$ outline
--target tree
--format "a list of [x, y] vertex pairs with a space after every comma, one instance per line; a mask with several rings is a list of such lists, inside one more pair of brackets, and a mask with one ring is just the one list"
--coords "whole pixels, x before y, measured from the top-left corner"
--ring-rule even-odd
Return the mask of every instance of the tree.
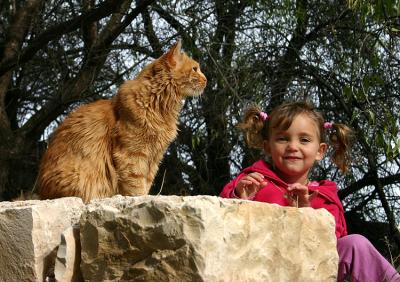
[[[399, 7], [396, 1], [319, 1], [297, 0], [273, 1], [234, 0], [130, 1], [47, 1], [32, 0], [28, 1], [3, 1], [0, 5], [2, 17], [0, 47], [0, 189], [3, 199], [10, 199], [23, 190], [30, 190], [34, 183], [38, 163], [47, 139], [56, 125], [77, 105], [113, 95], [121, 81], [131, 78], [150, 60], [159, 56], [179, 38], [183, 39], [184, 49], [200, 62], [209, 82], [203, 97], [186, 101], [181, 115], [179, 136], [166, 153], [151, 193], [187, 195], [209, 194], [216, 196], [237, 171], [261, 156], [259, 152], [248, 149], [236, 127], [244, 108], [251, 103], [257, 103], [267, 110], [285, 100], [308, 99], [315, 103], [330, 121], [347, 123], [355, 129], [356, 141], [352, 157], [354, 161], [349, 174], [342, 176], [327, 160], [318, 164], [313, 172], [315, 178], [331, 178], [339, 184], [339, 194], [344, 204], [351, 229], [380, 221], [385, 227], [385, 232], [394, 252], [400, 244], [398, 228], [400, 209], [399, 114], [396, 110], [399, 106]], [[380, 251], [388, 250], [382, 243]]]

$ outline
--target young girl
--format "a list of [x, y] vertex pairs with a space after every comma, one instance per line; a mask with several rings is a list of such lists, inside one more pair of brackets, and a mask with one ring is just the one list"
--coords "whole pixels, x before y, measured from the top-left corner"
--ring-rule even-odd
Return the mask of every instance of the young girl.
[[284, 104], [273, 110], [269, 116], [254, 106], [245, 113], [244, 122], [238, 126], [245, 132], [247, 142], [251, 147], [263, 149], [266, 155], [270, 157], [270, 163], [263, 160], [259, 160], [249, 167], [245, 168], [238, 176], [225, 186], [220, 196], [227, 198], [237, 198], [278, 204], [284, 206], [311, 207], [316, 209], [325, 208], [334, 216], [336, 223], [337, 248], [339, 255], [338, 282], [349, 278], [353, 281], [365, 282], [392, 281], [400, 281], [400, 276], [390, 263], [381, 255], [365, 237], [356, 234], [347, 235], [346, 225], [343, 208], [337, 194], [336, 183], [326, 180], [317, 182], [309, 180], [309, 173], [315, 162], [323, 159], [328, 147], [326, 137], [328, 136], [333, 149], [332, 161], [345, 173], [348, 167], [348, 150], [350, 145], [351, 129], [345, 125], [325, 122], [321, 114], [314, 109], [312, 105], [304, 102], [294, 102]]

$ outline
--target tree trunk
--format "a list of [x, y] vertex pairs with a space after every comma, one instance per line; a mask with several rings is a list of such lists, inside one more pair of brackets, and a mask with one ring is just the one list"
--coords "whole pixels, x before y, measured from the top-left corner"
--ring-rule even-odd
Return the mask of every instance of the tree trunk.
[[296, 0], [296, 7], [297, 23], [291, 39], [287, 47], [284, 55], [279, 59], [275, 74], [271, 82], [271, 98], [270, 107], [273, 108], [281, 104], [284, 100], [284, 96], [287, 92], [288, 85], [292, 80], [295, 75], [296, 66], [299, 66], [298, 55], [302, 47], [303, 47], [306, 42], [305, 37], [306, 32], [308, 23], [307, 6], [307, 0]]
[[0, 77], [0, 200], [4, 200], [3, 194], [8, 184], [9, 166], [9, 161], [11, 157], [13, 134], [10, 128], [10, 125], [5, 108], [5, 100], [2, 96], [1, 93], [4, 93], [4, 97], [8, 86], [12, 72], [8, 72], [5, 76]]

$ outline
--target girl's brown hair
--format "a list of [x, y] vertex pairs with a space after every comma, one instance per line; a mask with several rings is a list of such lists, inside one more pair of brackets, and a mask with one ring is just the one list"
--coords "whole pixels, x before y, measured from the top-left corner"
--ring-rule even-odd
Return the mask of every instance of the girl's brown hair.
[[320, 143], [329, 143], [333, 147], [332, 160], [344, 174], [347, 170], [350, 162], [349, 153], [352, 141], [352, 131], [347, 125], [334, 123], [331, 129], [325, 129], [324, 126], [325, 121], [321, 113], [315, 109], [311, 103], [305, 102], [289, 102], [276, 107], [265, 121], [260, 117], [261, 109], [257, 106], [251, 106], [246, 111], [242, 122], [237, 125], [244, 132], [246, 141], [249, 147], [263, 149], [263, 141], [268, 139], [271, 131], [276, 129], [283, 130], [287, 130], [293, 122], [294, 118], [301, 114], [305, 114], [314, 121], [319, 130]]

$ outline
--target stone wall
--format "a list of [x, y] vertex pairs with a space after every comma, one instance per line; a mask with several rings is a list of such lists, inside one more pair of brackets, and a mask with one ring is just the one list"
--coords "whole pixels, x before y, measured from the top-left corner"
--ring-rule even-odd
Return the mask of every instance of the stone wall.
[[0, 281], [43, 281], [47, 275], [53, 271], [56, 254], [60, 241], [62, 232], [71, 226], [78, 223], [82, 212], [86, 208], [81, 199], [77, 198], [65, 198], [60, 200], [48, 201], [43, 201], [35, 200], [31, 201], [1, 202], [0, 205]]
[[84, 205], [79, 198], [66, 198], [48, 201], [0, 202], [0, 262], [0, 281], [101, 281], [295, 281], [336, 281], [338, 259], [333, 217], [325, 210], [321, 209], [283, 207], [262, 203], [205, 196], [186, 197], [170, 196], [154, 196], [128, 197], [117, 196]]

